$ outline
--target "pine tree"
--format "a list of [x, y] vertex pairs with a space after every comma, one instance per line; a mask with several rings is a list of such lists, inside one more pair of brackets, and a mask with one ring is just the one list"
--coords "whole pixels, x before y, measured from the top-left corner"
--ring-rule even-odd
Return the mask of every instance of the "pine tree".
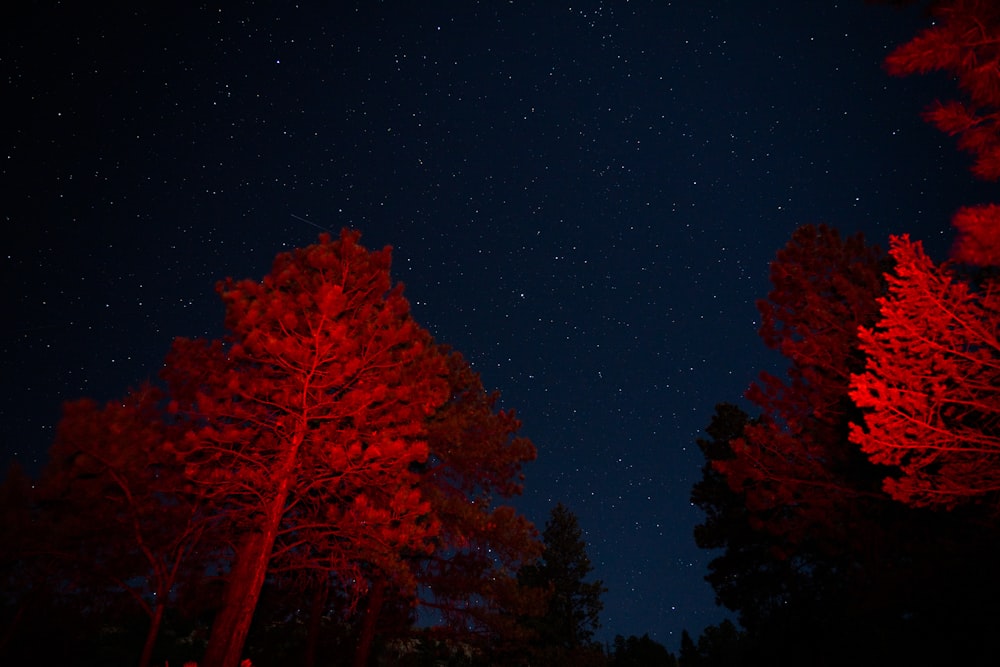
[[861, 342], [868, 359], [866, 371], [853, 376], [851, 395], [859, 406], [868, 409], [863, 427], [854, 424], [850, 437], [877, 463], [899, 466], [900, 475], [889, 469], [884, 487], [896, 499], [917, 506], [953, 507], [971, 501], [988, 499], [995, 508], [1000, 490], [1000, 281], [988, 280], [977, 288], [956, 279], [951, 268], [934, 266], [921, 247], [905, 236], [893, 239], [892, 251], [898, 266], [888, 277], [890, 293], [881, 300], [881, 318], [876, 326], [862, 329]]
[[592, 569], [577, 517], [560, 502], [552, 510], [543, 534], [544, 551], [541, 558], [535, 563], [522, 568], [520, 575], [522, 584], [533, 587], [547, 587], [550, 592], [546, 613], [531, 624], [537, 632], [538, 643], [543, 646], [569, 650], [584, 648], [589, 644], [595, 630], [600, 627], [599, 615], [603, 608], [601, 595], [607, 591], [602, 581], [585, 582]]
[[340, 580], [360, 594], [370, 581], [392, 580], [404, 587], [415, 585], [404, 554], [431, 548], [440, 526], [419, 489], [414, 465], [427, 461], [426, 419], [448, 399], [445, 361], [429, 336], [411, 317], [400, 286], [390, 284], [390, 249], [372, 253], [357, 243], [360, 233], [345, 231], [336, 242], [324, 233], [316, 245], [278, 255], [264, 281], [226, 279], [217, 287], [226, 305], [226, 341], [176, 340], [164, 369], [177, 417], [191, 426], [176, 447], [192, 484], [206, 491], [215, 511], [226, 517], [234, 552], [221, 608], [216, 616], [203, 663], [208, 667], [234, 667], [238, 662], [269, 565], [337, 571]]
[[699, 667], [701, 663], [701, 657], [698, 651], [697, 646], [686, 629], [682, 631], [678, 664], [682, 667]]

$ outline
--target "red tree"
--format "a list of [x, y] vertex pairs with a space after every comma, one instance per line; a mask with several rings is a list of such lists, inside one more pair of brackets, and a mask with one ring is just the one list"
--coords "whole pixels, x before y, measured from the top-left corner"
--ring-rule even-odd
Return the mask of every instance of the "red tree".
[[889, 73], [900, 76], [941, 70], [955, 78], [966, 101], [936, 102], [924, 115], [942, 131], [958, 137], [959, 147], [976, 157], [972, 170], [977, 176], [989, 180], [1000, 179], [1000, 4], [992, 0], [948, 0], [934, 3], [932, 10], [937, 19], [935, 24], [892, 52], [885, 61]]
[[713, 467], [724, 475], [733, 491], [744, 494], [752, 525], [796, 542], [820, 535], [833, 546], [845, 541], [832, 526], [847, 530], [843, 512], [854, 512], [859, 505], [845, 501], [872, 493], [856, 466], [858, 456], [846, 440], [846, 424], [853, 409], [847, 396], [851, 372], [861, 369], [862, 361], [857, 349], [857, 326], [873, 321], [877, 313], [876, 299], [882, 289], [882, 256], [876, 248], [866, 245], [860, 234], [843, 240], [833, 228], [807, 225], [798, 229], [771, 265], [772, 290], [767, 299], [757, 303], [762, 315], [761, 337], [769, 347], [783, 354], [789, 362], [786, 379], [764, 372], [745, 396], [762, 410], [760, 418], [745, 426], [743, 436], [731, 441], [732, 457], [712, 461]]
[[87, 399], [66, 403], [46, 465], [33, 496], [42, 509], [40, 521], [46, 521], [46, 534], [29, 549], [55, 557], [63, 564], [58, 571], [79, 586], [91, 581], [90, 591], [107, 591], [111, 585], [127, 594], [151, 620], [139, 663], [141, 667], [149, 666], [165, 608], [182, 576], [190, 572], [191, 555], [200, 542], [206, 526], [197, 497], [176, 486], [180, 476], [164, 447], [171, 427], [163, 421], [158, 391], [147, 387], [122, 400], [112, 401], [103, 407]]
[[868, 409], [863, 426], [853, 425], [850, 437], [876, 462], [898, 466], [901, 474], [885, 479], [885, 487], [892, 496], [911, 505], [953, 507], [970, 499], [995, 498], [1000, 486], [1000, 283], [993, 277], [977, 288], [957, 279], [947, 266], [936, 267], [918, 244], [903, 236], [892, 240], [892, 254], [896, 260], [896, 271], [888, 275], [889, 294], [880, 300], [881, 317], [876, 326], [861, 329], [861, 346], [868, 356], [866, 371], [853, 376], [851, 396], [860, 407]]
[[491, 654], [498, 650], [497, 642], [518, 642], [522, 628], [516, 624], [517, 617], [527, 616], [538, 601], [518, 585], [516, 574], [522, 565], [540, 556], [542, 545], [532, 524], [502, 502], [522, 493], [522, 466], [536, 457], [535, 446], [527, 439], [516, 435], [521, 425], [512, 411], [498, 409], [499, 394], [486, 392], [480, 378], [457, 352], [448, 354], [450, 399], [429, 421], [430, 457], [422, 470], [421, 489], [430, 502], [442, 527], [433, 552], [415, 562], [418, 578], [425, 591], [418, 602], [441, 613], [453, 633], [465, 637], [472, 631], [481, 640], [492, 642]]
[[191, 480], [209, 493], [216, 509], [229, 519], [234, 559], [203, 663], [206, 667], [235, 667], [239, 659], [269, 562], [308, 544], [309, 558], [338, 574], [345, 585], [366, 586], [364, 564], [405, 586], [413, 583], [403, 554], [430, 550], [440, 528], [420, 490], [415, 466], [427, 461], [427, 420], [448, 398], [445, 361], [426, 333], [411, 319], [401, 286], [392, 287], [389, 276], [390, 251], [369, 252], [357, 243], [358, 233], [344, 231], [336, 242], [323, 234], [318, 244], [279, 255], [263, 282], [227, 280], [219, 285], [230, 335], [224, 343], [178, 339], [168, 357], [164, 373], [175, 399], [174, 411], [191, 426], [185, 438], [175, 445]]

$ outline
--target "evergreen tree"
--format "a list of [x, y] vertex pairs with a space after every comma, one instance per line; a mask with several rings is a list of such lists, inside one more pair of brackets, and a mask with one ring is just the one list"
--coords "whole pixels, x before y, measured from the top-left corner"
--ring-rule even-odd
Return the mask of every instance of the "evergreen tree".
[[687, 630], [683, 630], [681, 638], [680, 649], [678, 663], [681, 667], [697, 667], [701, 662], [697, 647]]
[[233, 560], [203, 660], [205, 667], [237, 666], [269, 568], [334, 570], [358, 597], [373, 584], [416, 585], [406, 555], [432, 548], [441, 524], [421, 491], [415, 466], [428, 460], [427, 418], [447, 401], [446, 360], [427, 332], [412, 319], [401, 286], [390, 281], [390, 248], [372, 253], [358, 243], [359, 233], [345, 230], [337, 241], [325, 233], [313, 246], [278, 255], [264, 280], [223, 280], [217, 288], [225, 304], [228, 335], [223, 341], [176, 339], [163, 367], [174, 416], [190, 426], [173, 448], [183, 462], [188, 484], [202, 490], [231, 535]]
[[552, 510], [543, 534], [544, 551], [538, 561], [521, 569], [519, 577], [523, 585], [549, 589], [550, 594], [544, 615], [528, 623], [536, 633], [537, 642], [542, 646], [568, 650], [585, 648], [589, 643], [595, 630], [600, 627], [599, 615], [603, 607], [601, 595], [607, 591], [601, 580], [586, 583], [585, 579], [593, 569], [586, 551], [586, 547], [577, 517], [560, 502]]
[[742, 635], [733, 622], [727, 619], [717, 625], [707, 626], [699, 638], [697, 648], [701, 664], [707, 667], [737, 667], [743, 663], [741, 655], [741, 643]]

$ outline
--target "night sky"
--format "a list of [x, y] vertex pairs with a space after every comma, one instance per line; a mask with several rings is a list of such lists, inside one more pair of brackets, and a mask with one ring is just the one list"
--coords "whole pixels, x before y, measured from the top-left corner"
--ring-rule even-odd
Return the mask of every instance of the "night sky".
[[703, 462], [696, 443], [719, 401], [737, 402], [760, 370], [781, 368], [759, 339], [756, 299], [767, 295], [769, 262], [799, 224], [823, 222], [885, 246], [890, 233], [910, 232], [941, 259], [951, 241], [949, 218], [959, 206], [990, 201], [996, 187], [975, 182], [953, 142], [920, 119], [921, 108], [952, 89], [945, 77], [890, 78], [880, 66], [885, 54], [928, 23], [920, 11], [866, 6], [862, 1], [584, 2], [329, 3], [153, 9], [35, 3], [2, 21], [3, 216], [0, 437], [4, 456], [39, 471], [64, 400], [85, 396], [105, 401], [156, 375], [173, 336], [221, 336], [223, 309], [213, 285], [224, 276], [262, 278], [277, 252], [311, 244], [322, 229], [358, 228], [367, 247], [394, 246], [394, 278], [403, 281], [416, 318], [442, 342], [459, 349], [518, 416], [540, 452], [516, 505], [541, 527], [554, 503], [564, 502], [581, 520], [595, 572], [608, 588], [599, 639], [645, 633], [675, 651], [682, 628], [693, 633], [726, 617], [703, 578], [712, 555], [695, 547], [691, 530], [703, 518], [687, 499]]

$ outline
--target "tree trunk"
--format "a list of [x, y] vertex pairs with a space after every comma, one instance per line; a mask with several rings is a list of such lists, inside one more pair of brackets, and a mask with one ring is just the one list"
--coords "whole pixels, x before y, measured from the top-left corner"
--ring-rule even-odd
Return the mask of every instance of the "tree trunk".
[[140, 658], [139, 667], [150, 667], [153, 652], [163, 617], [166, 598], [157, 601], [150, 621], [150, 625]]
[[367, 667], [378, 619], [383, 604], [386, 585], [383, 579], [377, 579], [373, 584], [362, 620], [362, 624], [354, 659], [353, 667]]
[[285, 472], [273, 499], [265, 510], [265, 519], [260, 531], [248, 534], [241, 543], [232, 569], [227, 580], [222, 607], [215, 617], [205, 655], [200, 667], [238, 667], [243, 649], [265, 577], [287, 498], [291, 475]]

